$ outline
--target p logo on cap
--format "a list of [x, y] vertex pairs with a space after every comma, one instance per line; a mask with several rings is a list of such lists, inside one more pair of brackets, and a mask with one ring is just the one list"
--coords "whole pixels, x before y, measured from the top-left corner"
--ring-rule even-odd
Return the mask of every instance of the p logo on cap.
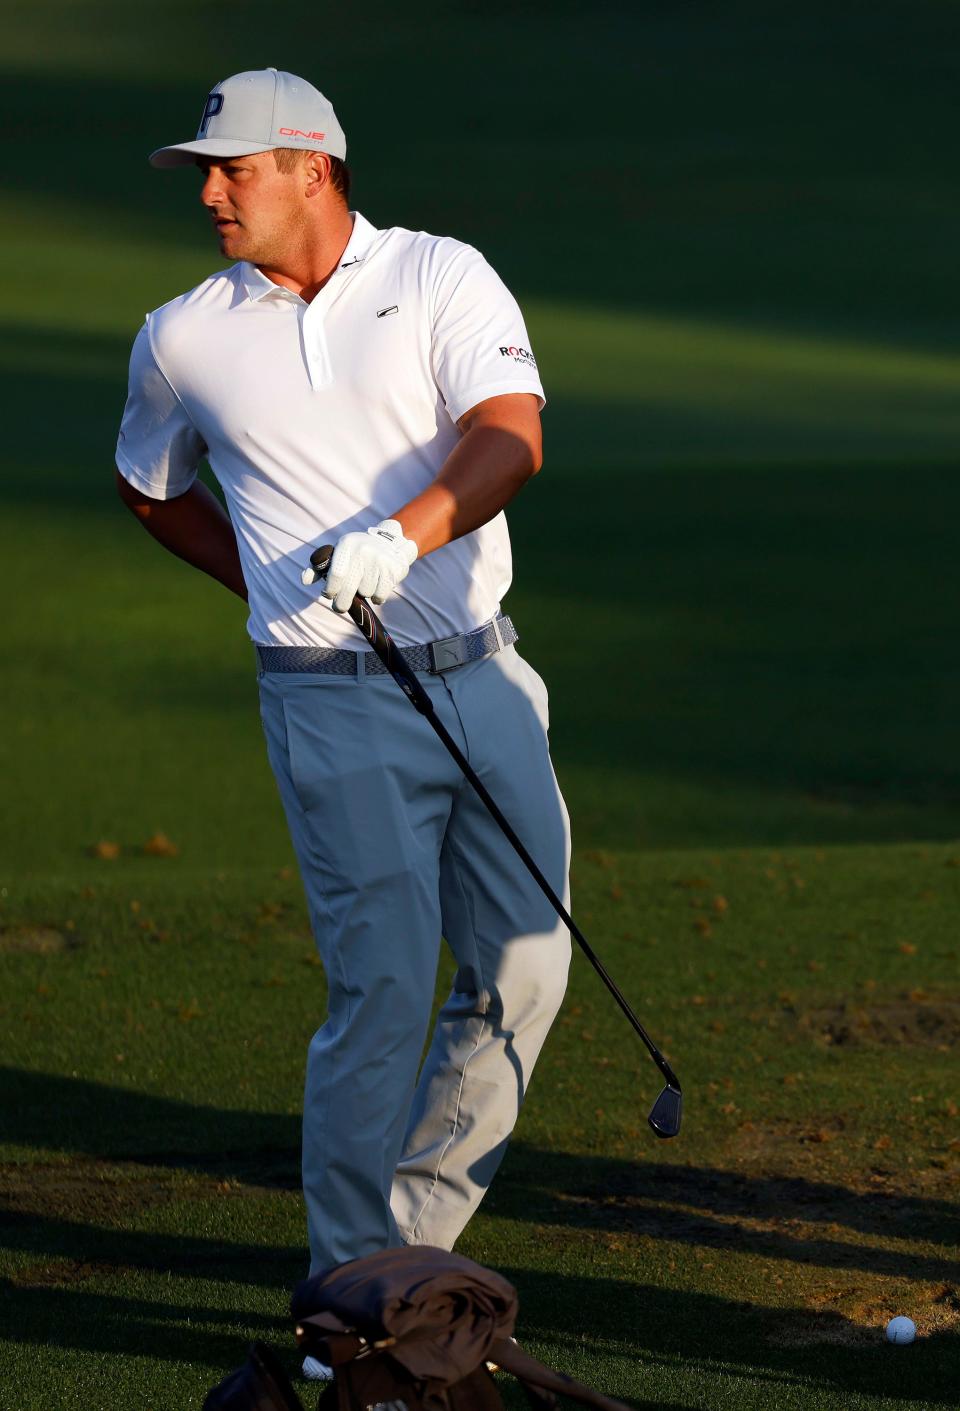
[[220, 113], [224, 104], [223, 94], [219, 92], [211, 92], [207, 97], [198, 132], [198, 137], [205, 137], [209, 121]]

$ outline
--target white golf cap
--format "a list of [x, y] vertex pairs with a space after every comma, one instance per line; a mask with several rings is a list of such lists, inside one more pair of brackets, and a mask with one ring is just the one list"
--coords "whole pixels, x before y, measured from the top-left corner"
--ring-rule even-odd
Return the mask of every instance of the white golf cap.
[[326, 152], [343, 160], [346, 155], [346, 138], [329, 101], [316, 88], [298, 76], [274, 68], [238, 73], [217, 84], [207, 97], [196, 140], [162, 148], [150, 154], [150, 164], [162, 168], [194, 164], [197, 156], [236, 157], [282, 147]]

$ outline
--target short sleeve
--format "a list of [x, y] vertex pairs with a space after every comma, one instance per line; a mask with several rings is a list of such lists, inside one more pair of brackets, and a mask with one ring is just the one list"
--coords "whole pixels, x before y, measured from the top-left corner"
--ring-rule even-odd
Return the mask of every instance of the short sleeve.
[[536, 364], [519, 306], [497, 274], [476, 250], [462, 244], [440, 270], [435, 286], [432, 337], [433, 372], [451, 419], [455, 421], [479, 402], [493, 396], [512, 393], [529, 393], [536, 395], [542, 408], [545, 400]]
[[196, 477], [199, 462], [206, 453], [206, 446], [184, 409], [179, 398], [160, 368], [152, 348], [148, 325], [144, 323], [134, 343], [130, 360], [128, 394], [116, 450], [116, 464], [122, 476], [145, 494], [155, 499], [171, 499], [185, 492]]

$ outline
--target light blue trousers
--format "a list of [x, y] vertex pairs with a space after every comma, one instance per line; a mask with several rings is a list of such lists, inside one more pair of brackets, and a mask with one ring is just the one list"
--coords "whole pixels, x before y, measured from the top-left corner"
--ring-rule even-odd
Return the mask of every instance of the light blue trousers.
[[[484, 1194], [504, 1154], [538, 1055], [563, 997], [570, 958], [569, 934], [424, 718], [417, 713], [392, 678], [260, 673], [261, 710], [268, 748], [304, 881], [311, 921], [329, 986], [328, 1016], [309, 1046], [304, 1100], [303, 1171], [312, 1272], [404, 1242], [451, 1248]], [[568, 905], [569, 823], [547, 750], [547, 689], [513, 646], [446, 674], [420, 676], [440, 716], [564, 903]], [[459, 966], [418, 1077], [431, 1014], [441, 937], [445, 938]]]

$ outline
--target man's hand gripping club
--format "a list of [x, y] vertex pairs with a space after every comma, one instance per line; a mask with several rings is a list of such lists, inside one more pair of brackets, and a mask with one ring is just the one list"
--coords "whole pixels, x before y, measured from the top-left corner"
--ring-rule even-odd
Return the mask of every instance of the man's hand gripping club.
[[[347, 613], [357, 593], [379, 606], [391, 594], [406, 576], [419, 551], [416, 543], [404, 537], [401, 525], [395, 520], [385, 520], [365, 531], [347, 533], [337, 542], [322, 591], [324, 597], [332, 599], [331, 608], [340, 613]], [[312, 566], [305, 569], [301, 576], [305, 587], [314, 584], [322, 577]]]

